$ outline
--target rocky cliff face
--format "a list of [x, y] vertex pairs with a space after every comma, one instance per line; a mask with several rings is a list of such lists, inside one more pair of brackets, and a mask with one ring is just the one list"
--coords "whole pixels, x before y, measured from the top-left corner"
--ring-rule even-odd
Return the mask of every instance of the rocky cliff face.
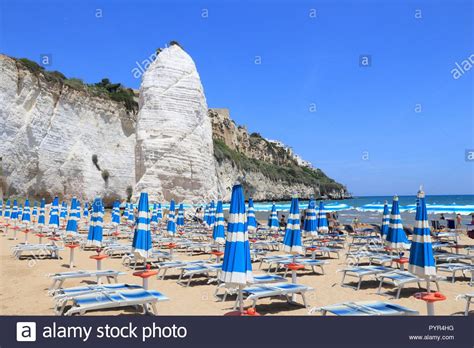
[[205, 95], [194, 63], [190, 56], [177, 45], [172, 45], [162, 51], [144, 74], [140, 91], [140, 108], [137, 125], [136, 164], [136, 191], [146, 190], [152, 197], [160, 201], [173, 199], [196, 203], [217, 198], [217, 180], [213, 154], [212, 130]]
[[153, 199], [168, 200], [172, 198], [190, 203], [216, 198], [218, 194], [226, 200], [230, 199], [231, 187], [236, 180], [244, 178], [245, 189], [257, 200], [285, 199], [296, 193], [305, 198], [311, 195], [339, 198], [346, 194], [345, 189], [318, 169], [312, 169], [298, 166], [293, 155], [285, 148], [274, 144], [257, 134], [249, 134], [245, 128], [237, 126], [231, 119], [226, 109], [208, 109], [202, 85], [193, 61], [179, 46], [173, 45], [161, 52], [145, 74], [141, 85], [138, 116], [131, 105], [95, 95], [90, 88], [74, 88], [62, 79], [49, 78], [47, 74], [33, 70], [22, 62], [0, 54], [0, 190], [7, 196], [51, 197], [57, 195], [69, 198], [75, 195], [84, 200], [101, 194], [109, 202], [116, 198], [126, 198], [132, 188], [136, 196], [142, 189], [148, 191]]
[[[134, 156], [135, 132], [133, 118], [122, 105], [110, 100], [92, 96], [82, 91], [76, 90], [56, 81], [47, 80], [43, 74], [34, 74], [17, 61], [0, 54], [0, 150], [3, 175], [4, 192], [8, 195], [50, 197], [58, 194], [67, 197], [75, 195], [83, 199], [91, 199], [98, 194], [111, 199], [125, 196], [127, 186], [134, 184], [135, 171]], [[93, 155], [97, 156], [97, 167], [92, 160]]]

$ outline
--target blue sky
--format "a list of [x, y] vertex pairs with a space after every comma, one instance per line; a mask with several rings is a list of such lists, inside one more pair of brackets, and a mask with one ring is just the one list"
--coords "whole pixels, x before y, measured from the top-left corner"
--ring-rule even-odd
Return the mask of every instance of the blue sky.
[[[209, 107], [228, 107], [235, 121], [269, 138], [283, 141], [330, 176], [343, 183], [356, 195], [414, 194], [422, 183], [428, 194], [451, 194], [474, 193], [474, 163], [465, 161], [465, 149], [474, 149], [474, 67], [455, 80], [450, 70], [474, 53], [474, 13], [472, 1], [272, 1], [17, 1], [1, 1], [0, 52], [17, 57], [25, 57], [38, 61], [41, 54], [50, 54], [52, 58], [51, 70], [59, 70], [69, 77], [78, 77], [93, 83], [104, 77], [137, 89], [141, 81], [132, 76], [134, 66], [171, 40], [177, 40], [194, 59], [201, 76]], [[371, 67], [359, 67], [360, 55], [371, 55]], [[256, 56], [261, 57], [261, 64], [255, 64]]]

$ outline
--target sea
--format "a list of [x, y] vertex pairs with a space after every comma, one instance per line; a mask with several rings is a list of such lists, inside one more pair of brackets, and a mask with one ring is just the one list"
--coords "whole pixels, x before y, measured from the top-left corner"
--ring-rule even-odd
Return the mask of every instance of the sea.
[[[351, 223], [353, 219], [357, 216], [359, 221], [367, 223], [380, 223], [383, 210], [384, 202], [387, 201], [390, 209], [391, 207], [393, 196], [363, 196], [340, 200], [328, 200], [322, 201], [326, 210], [336, 212], [341, 223]], [[426, 202], [429, 219], [433, 220], [441, 218], [441, 213], [447, 219], [454, 219], [456, 214], [461, 214], [464, 225], [471, 221], [471, 214], [474, 214], [474, 195], [432, 195], [426, 197]], [[271, 210], [273, 203], [275, 203], [279, 216], [289, 212], [291, 201], [279, 201], [277, 202], [258, 202], [254, 203], [257, 219], [264, 220]], [[402, 219], [408, 224], [413, 224], [416, 207], [416, 195], [399, 196], [399, 206]], [[300, 202], [300, 208], [303, 209], [307, 207], [308, 201], [304, 200]], [[229, 209], [229, 204], [224, 204], [224, 210]], [[318, 207], [319, 202], [316, 202]]]

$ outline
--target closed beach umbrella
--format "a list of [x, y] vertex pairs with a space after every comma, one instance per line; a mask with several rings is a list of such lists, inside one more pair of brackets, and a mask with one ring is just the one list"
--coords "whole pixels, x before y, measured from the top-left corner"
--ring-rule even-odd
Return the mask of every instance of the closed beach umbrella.
[[233, 186], [229, 213], [228, 225], [222, 270], [219, 275], [219, 279], [228, 286], [239, 286], [238, 298], [240, 313], [243, 313], [243, 305], [242, 288], [246, 285], [253, 282], [252, 268], [250, 254], [250, 248], [246, 223], [245, 200], [241, 183], [238, 183]]
[[135, 224], [135, 218], [134, 205], [135, 204], [131, 203], [129, 205], [129, 210], [128, 214], [127, 223], [132, 226]]
[[208, 224], [209, 227], [212, 227], [214, 225], [215, 219], [215, 204], [214, 200], [212, 200], [209, 207]]
[[[433, 252], [431, 237], [424, 192], [421, 189], [418, 193], [418, 197], [419, 201], [417, 205], [414, 230], [411, 243], [408, 270], [412, 273], [427, 280], [427, 291], [430, 292], [430, 278], [436, 276], [436, 267]], [[427, 301], [428, 309], [428, 315], [434, 315], [434, 304]]]
[[158, 221], [158, 222], [162, 220], [163, 218], [162, 206], [161, 203], [158, 203], [157, 217]]
[[86, 221], [86, 223], [89, 217], [89, 205], [87, 201], [84, 205], [83, 216]]
[[11, 216], [11, 204], [10, 200], [7, 200], [5, 206], [5, 210], [4, 217], [7, 222], [10, 220]]
[[308, 209], [307, 207], [306, 214], [304, 224], [304, 230], [306, 234], [312, 237], [314, 237], [318, 235], [317, 228], [317, 215], [316, 211], [315, 202], [313, 198], [311, 198], [308, 204]]
[[277, 217], [276, 205], [274, 204], [273, 203], [271, 213], [268, 220], [268, 226], [270, 230], [278, 230], [279, 228], [278, 215]]
[[22, 223], [29, 225], [31, 221], [31, 213], [29, 201], [30, 200], [26, 199], [22, 216]]
[[322, 201], [320, 201], [319, 208], [317, 226], [318, 224], [318, 232], [323, 233], [327, 233], [329, 229], [328, 228], [328, 224], [326, 216], [326, 210]]
[[219, 200], [217, 204], [216, 215], [216, 220], [214, 224], [213, 230], [213, 234], [212, 236], [216, 243], [220, 244], [224, 244], [225, 242], [225, 232], [224, 221], [223, 204], [221, 200]]
[[78, 202], [76, 198], [77, 197], [73, 197], [71, 202], [71, 206], [66, 227], [66, 234], [71, 235], [76, 235], [77, 233], [78, 211]]
[[390, 219], [390, 215], [387, 201], [386, 200], [384, 204], [383, 215], [381, 233], [381, 237], [385, 239], [388, 233]]
[[36, 200], [35, 199], [33, 208], [32, 212], [32, 216], [34, 223], [37, 219], [38, 213], [38, 205]]
[[208, 225], [209, 221], [209, 205], [206, 205], [204, 212], [203, 220], [206, 225]]
[[167, 218], [168, 219], [167, 226], [167, 233], [173, 236], [176, 232], [175, 212], [175, 204], [174, 200], [171, 200]]
[[117, 226], [120, 224], [120, 202], [117, 200], [116, 200], [113, 205], [112, 214], [112, 225]]
[[399, 201], [398, 196], [395, 196], [393, 200], [390, 218], [388, 231], [386, 239], [387, 246], [392, 249], [398, 250], [405, 249], [409, 249], [410, 245], [409, 241], [403, 229], [402, 221], [400, 216], [399, 207]]
[[123, 215], [122, 215], [125, 220], [129, 219], [128, 218], [129, 210], [128, 212], [129, 208], [128, 203], [125, 202], [124, 205], [125, 203], [124, 210]]
[[151, 220], [150, 222], [152, 226], [156, 227], [156, 226], [158, 223], [158, 214], [157, 216], [158, 211], [158, 207], [157, 203], [154, 203], [153, 206], [151, 218]]
[[58, 197], [55, 197], [51, 205], [49, 213], [49, 221], [48, 223], [49, 227], [53, 229], [54, 232], [58, 227], [59, 229], [59, 201]]
[[180, 203], [178, 211], [178, 215], [176, 223], [179, 226], [183, 226], [184, 224], [184, 208], [183, 203]]
[[4, 198], [0, 199], [0, 217], [4, 216], [3, 215], [3, 199]]
[[61, 223], [62, 221], [63, 223], [67, 216], [67, 211], [68, 209], [67, 204], [64, 200], [61, 205], [60, 218]]
[[257, 224], [254, 207], [253, 199], [251, 198], [250, 197], [248, 202], [247, 219], [247, 225], [249, 233], [251, 231], [252, 231], [256, 230]]
[[288, 218], [286, 231], [283, 242], [285, 252], [289, 252], [295, 254], [301, 254], [302, 252], [301, 234], [300, 227], [300, 215], [298, 198], [293, 196], [291, 203], [290, 211]]
[[103, 235], [103, 207], [101, 199], [98, 196], [94, 201], [92, 205], [92, 209], [91, 222], [88, 235], [87, 246], [93, 246], [100, 247], [102, 243]]
[[11, 212], [10, 219], [15, 223], [17, 222], [19, 214], [18, 205], [17, 200], [14, 200], [13, 203], [12, 211]]
[[138, 211], [137, 228], [135, 229], [132, 246], [134, 252], [140, 255], [141, 257], [146, 259], [150, 257], [152, 252], [152, 241], [150, 229], [150, 222], [151, 218], [149, 208], [148, 194], [144, 192], [141, 192], [138, 207]]
[[42, 197], [40, 205], [38, 221], [37, 226], [40, 227], [44, 226], [45, 224], [45, 199], [43, 198]]

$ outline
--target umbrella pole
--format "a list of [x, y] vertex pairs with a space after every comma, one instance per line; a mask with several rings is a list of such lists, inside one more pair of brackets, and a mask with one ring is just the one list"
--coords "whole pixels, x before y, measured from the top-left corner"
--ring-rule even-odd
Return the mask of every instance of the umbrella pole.
[[239, 310], [242, 315], [244, 313], [243, 304], [243, 294], [242, 289], [243, 291], [243, 287], [240, 283], [239, 286], [238, 294], [239, 306]]

